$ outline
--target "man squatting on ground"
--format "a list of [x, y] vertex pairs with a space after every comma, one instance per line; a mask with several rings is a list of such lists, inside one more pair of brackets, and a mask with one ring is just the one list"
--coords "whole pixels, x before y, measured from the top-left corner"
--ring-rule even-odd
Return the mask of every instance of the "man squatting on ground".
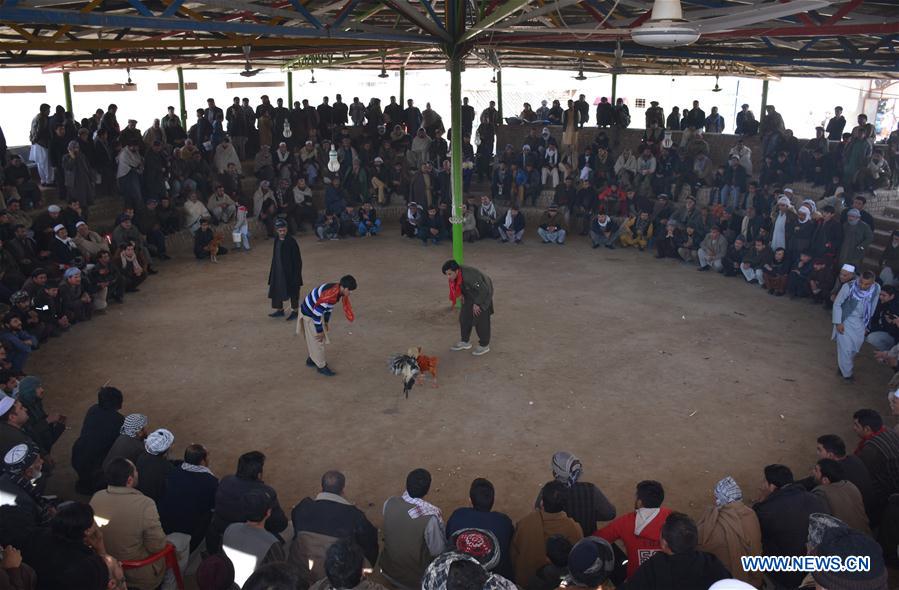
[[330, 342], [327, 334], [332, 310], [338, 301], [343, 301], [343, 307], [345, 315], [348, 321], [354, 321], [354, 315], [349, 298], [349, 292], [357, 289], [357, 283], [353, 275], [345, 275], [336, 283], [325, 283], [312, 290], [305, 298], [301, 306], [302, 325], [309, 354], [306, 360], [307, 367], [317, 367], [318, 372], [326, 376], [333, 376], [337, 374], [328, 367], [325, 352], [325, 344]]
[[443, 264], [442, 271], [449, 279], [450, 299], [454, 306], [461, 297], [462, 301], [460, 316], [461, 340], [452, 346], [451, 350], [458, 351], [472, 349], [469, 340], [473, 326], [478, 334], [479, 345], [471, 354], [478, 356], [485, 354], [490, 350], [489, 346], [491, 330], [491, 316], [494, 312], [493, 301], [493, 287], [491, 279], [476, 268], [468, 266], [460, 266], [455, 260], [448, 260]]

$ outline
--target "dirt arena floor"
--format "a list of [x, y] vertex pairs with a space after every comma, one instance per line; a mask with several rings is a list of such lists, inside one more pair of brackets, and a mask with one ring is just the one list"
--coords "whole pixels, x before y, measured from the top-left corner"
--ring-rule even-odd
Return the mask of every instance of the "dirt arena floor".
[[[635, 482], [650, 478], [664, 482], [668, 506], [696, 515], [712, 500], [711, 488], [718, 479], [732, 473], [749, 499], [755, 498], [764, 465], [780, 461], [804, 477], [815, 461], [815, 437], [833, 431], [855, 446], [850, 414], [861, 406], [887, 412], [885, 385], [891, 371], [874, 363], [868, 348], [859, 360], [857, 385], [845, 387], [835, 375], [835, 354], [828, 316], [817, 306], [770, 296], [757, 287], [632, 250], [591, 250], [585, 238], [576, 237], [564, 246], [544, 245], [531, 234], [521, 246], [484, 242], [466, 247], [466, 262], [490, 274], [496, 288], [493, 351], [481, 358], [448, 349], [458, 338], [457, 312], [451, 310], [440, 266], [450, 255], [450, 245], [429, 246], [399, 237], [391, 225], [378, 238], [319, 243], [307, 235], [300, 238], [306, 289], [350, 272], [357, 277], [360, 288], [351, 296], [358, 320], [349, 325], [340, 311], [334, 314], [329, 359], [338, 377], [326, 379], [305, 366], [306, 350], [292, 323], [267, 318], [266, 284], [272, 242], [256, 239], [252, 253], [227, 254], [217, 265], [195, 262], [186, 250], [121, 306], [51, 342], [33, 357], [29, 370], [45, 380], [47, 409], [68, 414], [70, 427], [53, 452], [60, 466], [50, 489], [70, 497], [74, 492], [68, 453], [98, 387], [107, 381], [126, 392], [123, 413], [146, 412], [152, 427], [167, 427], [175, 433], [175, 456], [189, 443], [202, 442], [211, 450], [211, 467], [219, 477], [233, 473], [238, 455], [255, 448], [268, 456], [264, 478], [277, 489], [284, 509], [318, 490], [320, 474], [335, 467], [348, 475], [347, 495], [379, 524], [382, 501], [403, 489], [405, 474], [413, 467], [427, 467], [435, 477], [429, 499], [448, 512], [465, 503], [471, 479], [488, 476], [497, 487], [497, 508], [518, 519], [529, 510], [539, 486], [549, 479], [551, 453], [564, 448], [583, 458], [585, 479], [599, 484], [621, 512], [631, 509]], [[408, 401], [402, 399], [400, 378], [387, 372], [387, 358], [414, 345], [440, 357], [440, 387], [416, 385]]]

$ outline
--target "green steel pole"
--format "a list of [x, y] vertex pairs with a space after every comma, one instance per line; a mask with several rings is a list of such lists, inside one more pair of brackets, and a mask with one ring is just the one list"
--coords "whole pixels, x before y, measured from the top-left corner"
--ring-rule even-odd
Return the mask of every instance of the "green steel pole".
[[461, 133], [462, 122], [461, 117], [461, 83], [462, 57], [457, 55], [451, 58], [451, 134], [452, 214], [453, 257], [459, 264], [463, 264], [463, 246], [462, 211], [463, 197]]
[[503, 112], [502, 89], [502, 77], [501, 70], [497, 70], [496, 76], [497, 94], [497, 109], [498, 119], [497, 124], [501, 124], [503, 120]]
[[69, 113], [73, 113], [72, 100], [71, 86], [70, 81], [70, 73], [66, 70], [63, 74], [64, 89], [65, 95], [66, 109]]
[[611, 97], [611, 103], [614, 105], [616, 101], [617, 89], [617, 74], [613, 72], [612, 76]]
[[292, 108], [293, 102], [293, 98], [292, 75], [292, 71], [288, 69], [287, 74], [287, 96], [288, 108]]
[[765, 116], [765, 111], [767, 104], [768, 100], [769, 80], [764, 78], [762, 88], [762, 95], [761, 110], [759, 114], [759, 120]]
[[182, 66], [177, 68], [178, 83], [180, 106], [180, 115], [183, 127], [186, 129], [187, 125], [187, 116], [185, 94], [184, 79]]
[[399, 100], [399, 104], [405, 109], [404, 89], [405, 91], [405, 67], [401, 65], [400, 70], [400, 79]]

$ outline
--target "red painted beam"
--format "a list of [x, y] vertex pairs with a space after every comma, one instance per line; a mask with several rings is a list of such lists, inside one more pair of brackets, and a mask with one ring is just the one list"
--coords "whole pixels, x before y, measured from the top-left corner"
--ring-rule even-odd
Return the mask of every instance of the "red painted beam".
[[824, 23], [826, 25], [830, 25], [835, 24], [854, 10], [864, 2], [864, 0], [853, 0], [846, 4], [845, 4]]
[[[809, 17], [807, 13], [804, 12], [796, 15], [805, 25], [812, 27], [819, 25]], [[790, 0], [779, 0], [781, 4], [786, 4], [790, 2]]]
[[485, 11], [485, 16], [490, 15], [496, 8], [501, 2], [503, 0], [492, 0]]
[[651, 8], [637, 18], [632, 22], [628, 26], [627, 28], [636, 28], [642, 24], [651, 17], [651, 12], [652, 14]]
[[778, 38], [785, 37], [830, 36], [863, 35], [883, 35], [899, 33], [899, 21], [875, 24], [833, 25], [781, 27], [769, 28], [745, 29], [718, 33], [702, 34], [702, 38], [741, 38], [765, 36]]

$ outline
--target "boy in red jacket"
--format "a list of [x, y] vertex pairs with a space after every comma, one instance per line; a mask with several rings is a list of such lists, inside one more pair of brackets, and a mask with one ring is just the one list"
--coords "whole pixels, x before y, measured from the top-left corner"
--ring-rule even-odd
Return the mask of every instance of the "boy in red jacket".
[[636, 488], [635, 511], [621, 516], [595, 532], [594, 535], [606, 540], [610, 543], [620, 540], [624, 543], [627, 554], [627, 567], [626, 578], [632, 576], [640, 566], [661, 549], [660, 540], [662, 527], [672, 510], [661, 506], [664, 499], [664, 490], [661, 483], [651, 480], [645, 480], [638, 483]]

